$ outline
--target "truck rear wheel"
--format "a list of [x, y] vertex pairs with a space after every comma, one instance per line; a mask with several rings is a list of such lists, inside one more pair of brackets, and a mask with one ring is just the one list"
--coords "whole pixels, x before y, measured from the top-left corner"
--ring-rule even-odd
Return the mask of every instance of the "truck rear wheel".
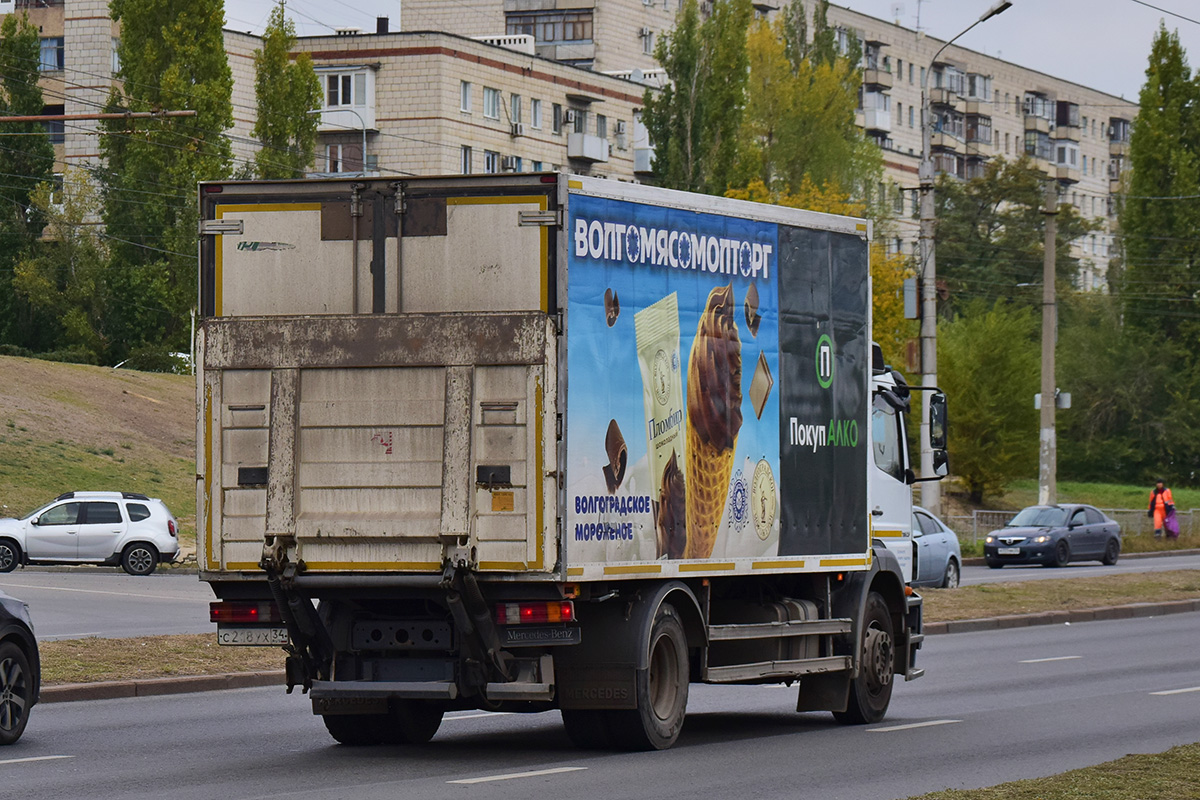
[[365, 715], [356, 714], [352, 715], [322, 715], [323, 721], [330, 735], [341, 744], [349, 746], [368, 746], [382, 744], [384, 737], [384, 732], [388, 719], [388, 715], [379, 714]]
[[385, 719], [382, 739], [385, 744], [416, 745], [428, 743], [439, 729], [445, 709], [440, 705], [429, 701], [413, 700], [392, 700], [390, 711]]
[[608, 711], [589, 709], [561, 709], [561, 714], [568, 738], [579, 749], [608, 749], [614, 746], [608, 727]]
[[842, 724], [862, 724], [878, 722], [884, 718], [892, 694], [895, 657], [895, 644], [892, 618], [885, 600], [879, 593], [872, 591], [868, 597], [864, 616], [861, 663], [858, 676], [851, 682], [847, 708], [844, 712], [834, 712], [835, 719]]
[[669, 603], [662, 603], [656, 611], [648, 642], [648, 669], [636, 671], [637, 706], [635, 710], [608, 710], [608, 730], [616, 747], [632, 750], [663, 750], [671, 747], [678, 738], [685, 718], [689, 684], [688, 644], [677, 609]]

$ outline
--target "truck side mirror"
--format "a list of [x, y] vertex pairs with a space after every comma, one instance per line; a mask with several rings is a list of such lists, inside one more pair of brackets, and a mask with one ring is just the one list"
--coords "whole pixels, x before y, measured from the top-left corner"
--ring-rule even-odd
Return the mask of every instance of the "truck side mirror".
[[934, 450], [932, 455], [934, 472], [939, 477], [946, 477], [948, 474], [948, 456], [946, 450]]
[[936, 392], [929, 397], [929, 414], [930, 426], [929, 443], [932, 450], [943, 451], [947, 448], [947, 398], [942, 392]]

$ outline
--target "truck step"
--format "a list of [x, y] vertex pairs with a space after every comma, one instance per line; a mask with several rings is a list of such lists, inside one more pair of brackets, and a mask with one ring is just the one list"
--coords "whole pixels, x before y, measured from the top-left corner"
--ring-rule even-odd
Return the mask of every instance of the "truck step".
[[925, 675], [925, 670], [921, 668], [911, 668], [906, 671], [905, 680], [908, 681], [915, 680]]
[[775, 661], [723, 666], [710, 666], [704, 671], [703, 680], [710, 683], [737, 683], [772, 678], [785, 679], [808, 674], [850, 670], [852, 666], [851, 656], [835, 656], [820, 658], [783, 661]]
[[925, 640], [925, 635], [922, 633], [915, 633], [909, 635], [908, 640], [909, 644], [913, 645], [921, 643]]
[[851, 631], [851, 621], [847, 619], [833, 619], [829, 620], [806, 620], [739, 624], [711, 625], [708, 628], [709, 641], [745, 640], [846, 633]]
[[455, 699], [458, 695], [457, 687], [454, 683], [435, 681], [422, 682], [404, 681], [318, 681], [313, 682], [309, 694], [312, 699], [357, 697], [368, 698], [391, 697], [411, 699]]

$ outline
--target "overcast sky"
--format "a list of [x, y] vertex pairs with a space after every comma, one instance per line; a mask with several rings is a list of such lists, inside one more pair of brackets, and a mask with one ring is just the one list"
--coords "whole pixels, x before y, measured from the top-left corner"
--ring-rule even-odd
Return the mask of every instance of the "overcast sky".
[[[1161, 21], [1178, 32], [1193, 66], [1200, 65], [1200, 22], [1187, 21], [1131, 0], [1015, 0], [1012, 7], [958, 40], [961, 45], [1135, 101], [1143, 81], [1151, 41]], [[944, 39], [954, 36], [977, 19], [995, 0], [865, 0], [842, 0], [833, 4], [915, 28], [920, 7], [920, 27], [933, 37]], [[389, 16], [395, 31], [401, 8], [401, 0], [288, 0], [287, 7], [300, 35], [328, 34], [335, 27], [357, 27], [374, 32], [376, 16]], [[226, 3], [227, 26], [233, 29], [260, 32], [273, 4], [272, 0], [238, 0]], [[1200, 21], [1200, 3], [1196, 0], [1146, 0], [1150, 5]]]

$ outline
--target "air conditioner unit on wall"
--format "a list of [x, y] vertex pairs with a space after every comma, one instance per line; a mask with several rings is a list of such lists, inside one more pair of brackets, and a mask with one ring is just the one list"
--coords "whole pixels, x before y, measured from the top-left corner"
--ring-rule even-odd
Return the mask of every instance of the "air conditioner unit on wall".
[[568, 125], [575, 125], [577, 118], [577, 112], [573, 109], [567, 109], [565, 113], [565, 123]]
[[524, 136], [525, 134], [525, 125], [522, 123], [511, 123], [511, 134], [513, 137]]
[[501, 159], [501, 171], [513, 171], [516, 169], [517, 159], [515, 156], [503, 156]]
[[626, 134], [626, 122], [622, 120], [618, 120], [616, 123], [615, 131], [617, 135]]
[[642, 38], [650, 36], [652, 32], [650, 28], [646, 27], [642, 27], [639, 31], [639, 37], [643, 37]]

